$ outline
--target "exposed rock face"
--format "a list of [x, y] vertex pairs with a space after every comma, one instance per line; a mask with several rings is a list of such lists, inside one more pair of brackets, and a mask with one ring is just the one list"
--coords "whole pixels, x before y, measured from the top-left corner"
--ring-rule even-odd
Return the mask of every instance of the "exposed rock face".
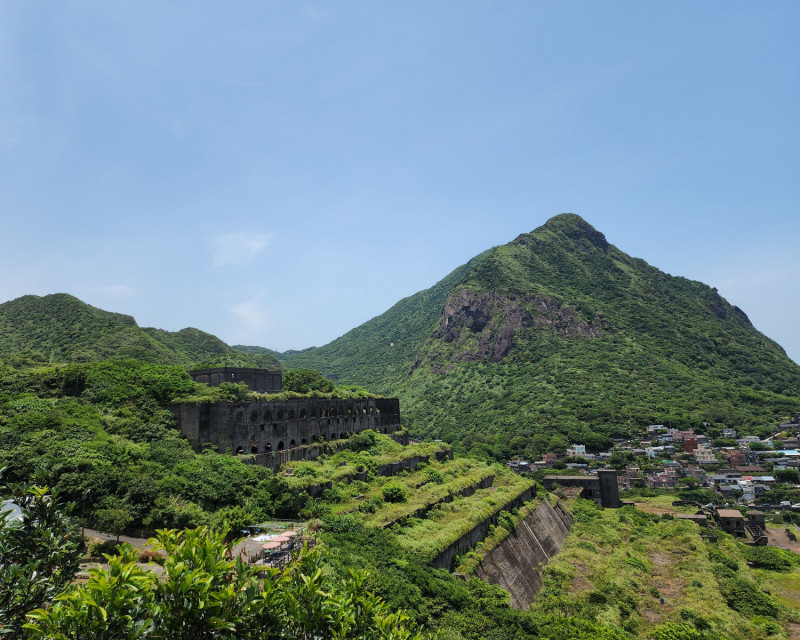
[[728, 304], [718, 293], [716, 288], [712, 288], [713, 296], [710, 305], [709, 305], [712, 312], [720, 319], [725, 319], [728, 317], [738, 317], [743, 320], [748, 324], [751, 324], [746, 314], [739, 308]]
[[[554, 299], [534, 298], [510, 298], [494, 292], [477, 293], [466, 288], [449, 295], [446, 301], [437, 337], [448, 343], [464, 344], [465, 350], [456, 357], [456, 361], [489, 360], [498, 362], [509, 353], [518, 334], [525, 329], [531, 328], [548, 327], [558, 336], [564, 338], [596, 338], [611, 331], [611, 326], [601, 311], [589, 322], [579, 317], [575, 310]], [[475, 346], [473, 337], [478, 338]]]

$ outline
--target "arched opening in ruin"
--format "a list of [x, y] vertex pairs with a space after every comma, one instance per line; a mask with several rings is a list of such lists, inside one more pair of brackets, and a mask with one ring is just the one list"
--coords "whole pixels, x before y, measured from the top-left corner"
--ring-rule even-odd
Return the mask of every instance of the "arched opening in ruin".
[[265, 413], [265, 421], [269, 422], [270, 421], [272, 420], [272, 414], [271, 410], [267, 410]]
[[330, 411], [330, 415], [333, 417], [337, 416], [337, 411], [335, 408], [331, 408]]
[[283, 409], [279, 409], [277, 412], [277, 420], [283, 420], [284, 416], [284, 412]]
[[307, 444], [307, 440], [304, 438], [302, 439], [301, 440], [301, 445], [303, 445]]
[[256, 422], [258, 418], [257, 412], [255, 411], [254, 410], [251, 414], [250, 419], [251, 422]]
[[239, 446], [238, 448], [237, 446], [236, 452], [237, 456], [239, 454], [243, 454], [244, 450], [245, 449], [241, 446]]
[[266, 452], [270, 452], [272, 450], [272, 446], [271, 443], [267, 443], [264, 447], [264, 451]]
[[255, 454], [259, 451], [258, 450], [256, 445], [252, 445], [251, 448], [251, 453]]
[[312, 442], [316, 443], [317, 442], [320, 440], [320, 436], [318, 435], [313, 435], [312, 438]]
[[304, 408], [300, 410], [299, 417], [301, 419], [306, 419], [307, 416], [307, 412], [305, 408]]
[[323, 409], [321, 409], [320, 412], [320, 418], [325, 418], [326, 416], [326, 411]]
[[290, 409], [288, 413], [288, 418], [289, 420], [293, 420], [297, 417], [296, 416], [294, 409]]
[[294, 439], [290, 441], [290, 445], [291, 447], [295, 447], [296, 446], [296, 442]]
[[266, 425], [262, 424], [260, 426], [260, 431], [263, 432], [265, 428], [265, 426]]
[[316, 418], [317, 417], [316, 410], [312, 408], [310, 413], [310, 417], [312, 418]]
[[244, 412], [240, 411], [236, 413], [235, 420], [236, 423], [239, 424], [243, 423], [244, 419]]
[[284, 442], [280, 440], [277, 446], [277, 450], [283, 450], [285, 447]]

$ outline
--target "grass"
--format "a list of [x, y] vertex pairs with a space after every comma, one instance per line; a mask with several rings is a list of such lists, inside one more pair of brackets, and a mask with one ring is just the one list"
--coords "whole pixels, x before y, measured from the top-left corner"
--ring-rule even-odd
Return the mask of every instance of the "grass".
[[[561, 552], [545, 567], [543, 587], [533, 604], [534, 611], [547, 612], [566, 609], [572, 614], [600, 622], [619, 625], [638, 638], [650, 638], [658, 627], [667, 623], [688, 624], [699, 631], [712, 631], [724, 638], [747, 640], [787, 638], [786, 624], [797, 621], [800, 592], [800, 567], [784, 573], [750, 569], [744, 559], [740, 543], [727, 534], [718, 533], [718, 543], [705, 542], [700, 536], [701, 529], [694, 523], [660, 516], [629, 507], [606, 511], [578, 499], [575, 503], [575, 522]], [[778, 611], [774, 617], [753, 614], [748, 594], [760, 601], [766, 601]], [[654, 510], [663, 507], [658, 498], [645, 499]], [[726, 600], [727, 595], [739, 610], [733, 610]], [[764, 595], [762, 589], [772, 590], [776, 597]], [[730, 597], [732, 585], [740, 589]]]
[[434, 459], [437, 452], [448, 448], [440, 443], [426, 443], [404, 446], [387, 436], [377, 435], [375, 446], [365, 451], [357, 452], [347, 449], [342, 450], [332, 455], [323, 456], [313, 461], [297, 461], [288, 463], [282, 467], [286, 474], [286, 479], [292, 489], [302, 490], [317, 485], [329, 482], [349, 482], [356, 478], [360, 472], [375, 477], [378, 467], [383, 465], [406, 460], [419, 456], [429, 456]]
[[457, 564], [454, 572], [466, 575], [471, 575], [481, 563], [484, 557], [503, 542], [509, 535], [515, 531], [520, 522], [524, 520], [533, 513], [542, 500], [541, 496], [527, 502], [515, 512], [509, 512], [509, 519], [495, 527], [483, 541], [478, 543], [474, 549], [463, 556]]
[[479, 490], [469, 497], [461, 497], [439, 506], [428, 513], [425, 519], [410, 519], [401, 527], [395, 524], [398, 541], [406, 548], [432, 560], [453, 542], [493, 515], [503, 510], [524, 491], [533, 486], [533, 481], [517, 475], [502, 466], [494, 465], [495, 479], [491, 488]]

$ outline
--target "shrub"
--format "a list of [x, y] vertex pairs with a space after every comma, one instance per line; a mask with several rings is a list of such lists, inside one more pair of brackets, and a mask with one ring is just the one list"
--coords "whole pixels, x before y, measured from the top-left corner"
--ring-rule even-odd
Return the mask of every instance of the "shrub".
[[89, 547], [89, 554], [94, 557], [99, 557], [103, 555], [116, 555], [119, 544], [111, 539], [107, 541], [93, 543]]
[[755, 566], [775, 571], [788, 571], [794, 566], [800, 564], [800, 557], [790, 551], [768, 546], [758, 547], [742, 545], [741, 549], [746, 560], [750, 562]]
[[396, 482], [388, 482], [382, 489], [382, 494], [385, 501], [391, 503], [399, 503], [407, 501], [407, 493], [405, 487]]

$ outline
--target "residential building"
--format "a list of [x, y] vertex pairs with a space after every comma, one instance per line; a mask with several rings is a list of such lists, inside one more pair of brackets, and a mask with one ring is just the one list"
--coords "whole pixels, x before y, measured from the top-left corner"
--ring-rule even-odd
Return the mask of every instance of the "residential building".
[[573, 444], [567, 448], [566, 452], [567, 456], [575, 456], [580, 457], [586, 455], [586, 450], [585, 445], [581, 444]]

